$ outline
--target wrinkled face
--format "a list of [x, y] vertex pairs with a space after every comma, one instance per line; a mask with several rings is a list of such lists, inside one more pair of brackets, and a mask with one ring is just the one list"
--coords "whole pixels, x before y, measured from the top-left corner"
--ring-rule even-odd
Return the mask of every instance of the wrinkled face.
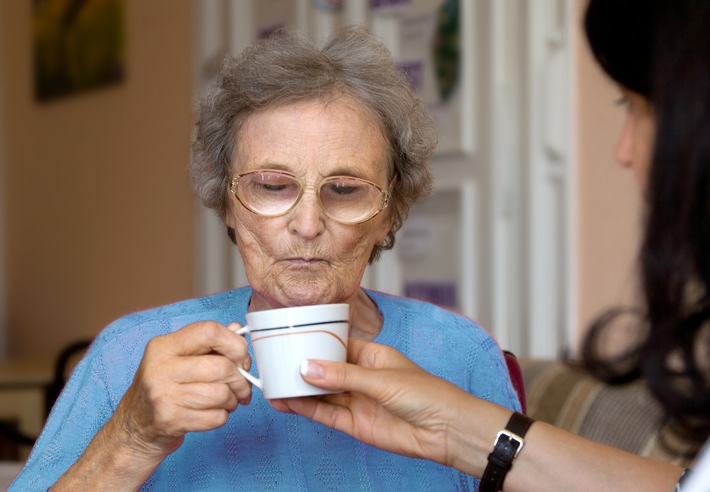
[[622, 88], [623, 97], [627, 110], [625, 121], [616, 149], [616, 158], [620, 165], [632, 170], [643, 191], [647, 188], [648, 175], [654, 147], [656, 128], [654, 112], [648, 100], [637, 93]]
[[[231, 194], [226, 223], [235, 230], [237, 243], [253, 293], [251, 308], [257, 310], [306, 304], [348, 302], [355, 298], [373, 247], [383, 242], [390, 228], [389, 208], [362, 224], [346, 225], [334, 221], [323, 214], [314, 193], [304, 193], [299, 203], [283, 216], [265, 217], [249, 211]], [[328, 103], [312, 101], [262, 110], [248, 117], [237, 136], [237, 152], [232, 167], [233, 175], [259, 169], [285, 170], [298, 176], [310, 187], [327, 176], [352, 176], [366, 179], [387, 190], [387, 146], [378, 122], [353, 99], [342, 97]]]

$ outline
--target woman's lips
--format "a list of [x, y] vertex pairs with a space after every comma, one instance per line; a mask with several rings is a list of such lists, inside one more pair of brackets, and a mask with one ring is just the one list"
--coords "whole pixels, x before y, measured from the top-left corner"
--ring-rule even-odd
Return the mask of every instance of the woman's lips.
[[286, 260], [286, 261], [292, 264], [299, 265], [314, 265], [326, 262], [325, 260], [318, 258], [290, 258]]

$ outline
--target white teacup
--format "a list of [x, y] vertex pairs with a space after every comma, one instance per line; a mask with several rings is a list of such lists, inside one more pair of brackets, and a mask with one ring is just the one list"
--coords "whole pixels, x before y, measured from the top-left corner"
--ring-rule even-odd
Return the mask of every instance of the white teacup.
[[247, 325], [236, 332], [240, 334], [249, 334], [251, 341], [259, 378], [255, 377], [243, 369], [239, 368], [243, 376], [262, 391], [266, 399], [273, 399], [326, 394], [331, 392], [308, 384], [302, 379], [300, 368], [303, 361], [310, 359], [346, 361], [349, 326], [349, 304], [324, 304], [292, 307], [246, 313]]

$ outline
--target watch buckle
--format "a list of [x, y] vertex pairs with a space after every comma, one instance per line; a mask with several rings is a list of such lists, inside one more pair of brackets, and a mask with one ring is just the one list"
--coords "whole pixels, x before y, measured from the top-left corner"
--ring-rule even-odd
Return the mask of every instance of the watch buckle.
[[516, 434], [504, 429], [497, 433], [496, 442], [500, 439], [501, 436], [505, 436], [512, 442], [516, 443], [517, 445], [513, 458], [516, 458], [524, 445], [524, 439]]

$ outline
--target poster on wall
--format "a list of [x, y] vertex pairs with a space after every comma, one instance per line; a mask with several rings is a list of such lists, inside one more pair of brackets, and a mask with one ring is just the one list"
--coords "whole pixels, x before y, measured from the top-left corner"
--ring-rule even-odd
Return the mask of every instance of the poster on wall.
[[125, 78], [125, 11], [124, 0], [33, 0], [33, 28], [32, 33], [35, 98], [40, 101], [46, 101], [118, 83]]
[[440, 190], [413, 206], [410, 218], [405, 222], [398, 234], [397, 245], [397, 254], [402, 267], [402, 276], [403, 292], [405, 296], [426, 301], [448, 309], [461, 310], [460, 296], [462, 275], [461, 259], [463, 234], [461, 207], [462, 201], [460, 190], [455, 189]]
[[371, 0], [371, 8], [374, 15], [396, 17], [398, 26], [398, 35], [395, 41], [397, 62], [400, 69], [408, 78], [417, 94], [424, 103], [437, 124], [440, 136], [438, 149], [440, 153], [460, 152], [465, 149], [462, 141], [463, 127], [462, 118], [463, 78], [462, 45], [460, 28], [461, 20], [459, 0]]

